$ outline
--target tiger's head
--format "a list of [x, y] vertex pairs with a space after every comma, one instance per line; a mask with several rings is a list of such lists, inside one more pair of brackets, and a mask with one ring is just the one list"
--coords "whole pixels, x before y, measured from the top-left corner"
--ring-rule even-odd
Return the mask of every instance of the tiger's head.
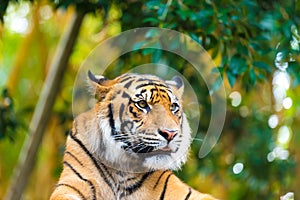
[[150, 170], [167, 169], [175, 170], [180, 168], [182, 164], [186, 161], [187, 155], [191, 140], [190, 129], [182, 107], [182, 98], [184, 86], [182, 79], [176, 75], [172, 80], [165, 81], [158, 77], [153, 75], [129, 74], [125, 74], [118, 77], [113, 80], [109, 80], [102, 76], [96, 76], [89, 72], [89, 77], [96, 99], [94, 109], [97, 115], [97, 121], [101, 134], [101, 142], [96, 142], [99, 134], [94, 131], [91, 143], [91, 149], [110, 164], [117, 164], [121, 167], [126, 165], [130, 168], [134, 165]]

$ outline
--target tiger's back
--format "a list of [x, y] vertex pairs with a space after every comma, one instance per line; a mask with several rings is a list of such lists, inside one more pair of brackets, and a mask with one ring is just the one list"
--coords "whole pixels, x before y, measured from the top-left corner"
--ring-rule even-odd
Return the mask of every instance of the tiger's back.
[[157, 77], [149, 75], [126, 74], [109, 81], [103, 77], [97, 77], [90, 74], [91, 84], [93, 85], [96, 101], [94, 109], [80, 115], [75, 119], [66, 143], [66, 149], [63, 162], [64, 168], [58, 183], [50, 199], [125, 199], [129, 200], [144, 199], [215, 199], [209, 195], [198, 192], [189, 187], [174, 175], [170, 170], [175, 170], [180, 168], [182, 164], [186, 162], [187, 153], [191, 140], [189, 127], [181, 105], [181, 96], [183, 92], [183, 81], [177, 77], [168, 82]]

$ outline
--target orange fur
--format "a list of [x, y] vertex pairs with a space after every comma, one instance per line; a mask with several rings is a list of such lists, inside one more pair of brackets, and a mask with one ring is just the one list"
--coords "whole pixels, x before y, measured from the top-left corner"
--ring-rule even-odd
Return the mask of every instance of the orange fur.
[[[180, 107], [183, 83], [176, 85], [177, 77], [174, 81], [166, 82], [154, 76], [128, 75], [119, 77], [112, 81], [104, 79], [98, 80], [94, 76], [90, 79], [98, 81], [93, 83], [95, 90], [95, 96], [98, 100], [94, 109], [81, 114], [74, 121], [72, 130], [67, 139], [64, 160], [64, 167], [58, 183], [50, 198], [51, 200], [70, 199], [98, 199], [109, 200], [120, 199], [133, 200], [180, 199], [215, 200], [211, 195], [201, 193], [191, 188], [174, 175], [169, 169], [177, 169], [186, 159], [187, 150], [190, 143], [190, 138], [189, 128], [185, 116]], [[143, 137], [148, 137], [160, 145], [153, 147], [146, 146], [151, 153], [163, 149], [162, 154], [158, 156], [147, 157], [147, 150], [145, 160], [135, 160], [130, 157], [145, 149], [139, 148], [139, 144], [133, 145]], [[140, 85], [154, 81], [157, 85], [147, 85], [141, 93], [146, 101], [139, 104], [135, 97], [143, 98], [137, 92]], [[166, 142], [167, 137], [158, 132], [164, 128], [178, 131], [174, 137]], [[124, 133], [130, 136], [130, 140], [122, 139], [114, 141], [113, 137]], [[123, 129], [122, 122], [132, 123]], [[143, 132], [144, 136], [135, 141], [136, 137]], [[151, 89], [152, 93], [144, 94]], [[170, 106], [174, 102], [179, 105]], [[127, 129], [134, 132], [125, 132]], [[133, 171], [140, 168], [142, 171]], [[122, 149], [122, 144], [127, 147]], [[129, 149], [130, 153], [124, 153]], [[146, 79], [138, 82], [141, 78]], [[170, 152], [165, 155], [164, 151]]]

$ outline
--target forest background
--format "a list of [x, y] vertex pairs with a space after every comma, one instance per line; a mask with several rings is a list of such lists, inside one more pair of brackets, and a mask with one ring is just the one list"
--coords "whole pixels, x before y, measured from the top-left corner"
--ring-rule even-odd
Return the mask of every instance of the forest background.
[[[186, 182], [198, 190], [210, 193], [222, 199], [277, 199], [287, 194], [294, 194], [295, 198], [300, 196], [300, 84], [300, 36], [298, 31], [300, 27], [300, 1], [243, 0], [199, 1], [195, 0], [109, 1], [94, 0], [86, 1], [76, 0], [30, 1], [20, 0], [8, 1], [0, 1], [0, 15], [2, 22], [0, 26], [0, 191], [1, 199], [12, 189], [14, 174], [24, 142], [28, 136], [30, 123], [42, 90], [43, 84], [53, 63], [62, 38], [75, 13], [81, 13], [82, 19], [78, 24], [78, 35], [75, 46], [67, 63], [53, 108], [49, 114], [49, 122], [45, 124], [44, 136], [28, 182], [22, 195], [22, 199], [48, 199], [62, 170], [61, 162], [64, 149], [64, 141], [73, 121], [72, 108], [72, 89], [79, 68], [92, 49], [104, 40], [130, 29], [141, 27], [157, 27], [175, 30], [188, 35], [209, 53], [217, 66], [214, 70], [219, 71], [223, 79], [222, 83], [216, 83], [216, 87], [223, 83], [226, 89], [227, 110], [225, 125], [217, 145], [205, 158], [199, 159], [198, 152], [209, 123], [210, 109], [211, 104], [208, 91], [204, 82], [199, 79], [186, 61], [167, 52], [155, 49], [146, 49], [126, 54], [114, 62], [105, 72], [108, 77], [112, 78], [126, 72], [136, 66], [147, 63], [162, 63], [171, 66], [187, 78], [199, 97], [201, 115], [197, 138], [192, 145], [192, 151], [188, 163], [177, 174]], [[174, 49], [179, 48], [174, 40]]]

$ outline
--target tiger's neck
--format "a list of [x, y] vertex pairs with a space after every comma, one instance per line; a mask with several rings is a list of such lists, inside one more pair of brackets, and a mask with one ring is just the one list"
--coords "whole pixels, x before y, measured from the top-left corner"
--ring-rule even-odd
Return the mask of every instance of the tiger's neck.
[[[106, 165], [89, 150], [77, 135], [71, 132], [67, 141], [66, 151], [64, 157], [64, 170], [62, 174], [61, 181], [65, 175], [65, 177], [71, 177], [67, 174], [72, 174], [74, 180], [78, 179], [78, 183], [83, 182], [88, 182], [87, 186], [88, 190], [95, 189], [90, 193], [94, 196], [104, 196], [110, 199], [122, 199], [129, 196], [133, 199], [138, 199], [140, 194], [136, 191], [140, 190], [144, 191], [143, 195], [147, 195], [147, 199], [151, 199], [156, 190], [161, 192], [163, 189], [160, 182], [163, 182], [162, 178], [167, 179], [165, 178], [174, 174], [168, 170], [162, 171], [159, 170], [155, 171], [149, 171], [141, 173], [135, 173], [118, 170]], [[174, 175], [174, 180], [178, 181]], [[85, 160], [85, 162], [81, 162], [81, 160]]]
[[103, 179], [106, 185], [107, 185], [111, 188], [111, 192], [114, 194], [112, 195], [121, 199], [125, 196], [129, 196], [134, 193], [138, 190], [143, 186], [149, 186], [149, 188], [153, 188], [155, 186], [148, 180], [151, 180], [155, 174], [161, 173], [158, 171], [151, 171], [143, 173], [136, 173], [124, 172], [109, 168], [106, 168], [106, 166], [102, 165], [103, 171], [104, 172], [102, 176], [106, 178], [103, 178]]

